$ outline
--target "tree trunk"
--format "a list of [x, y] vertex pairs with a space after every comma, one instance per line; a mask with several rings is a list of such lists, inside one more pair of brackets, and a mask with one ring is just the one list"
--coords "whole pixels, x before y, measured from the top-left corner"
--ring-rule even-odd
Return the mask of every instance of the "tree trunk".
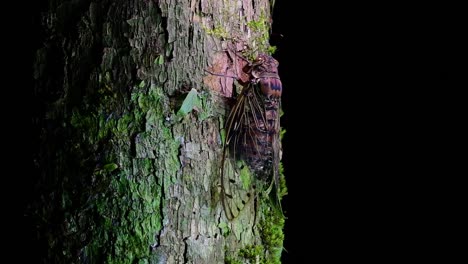
[[219, 170], [223, 148], [221, 132], [228, 109], [225, 99], [232, 94], [233, 79], [210, 75], [205, 70], [209, 68], [214, 71], [233, 74], [237, 71], [231, 67], [232, 59], [226, 51], [246, 44], [250, 50], [268, 50], [271, 3], [267, 0], [236, 1], [198, 0], [153, 1], [147, 0], [93, 1], [85, 0], [55, 1], [49, 0], [36, 25], [41, 34], [34, 64], [34, 93], [37, 110], [33, 117], [38, 146], [33, 154], [37, 175], [34, 194], [25, 214], [34, 224], [43, 263], [279, 263], [282, 249], [284, 220], [261, 210], [256, 213], [246, 213], [231, 221], [226, 218], [219, 197]]

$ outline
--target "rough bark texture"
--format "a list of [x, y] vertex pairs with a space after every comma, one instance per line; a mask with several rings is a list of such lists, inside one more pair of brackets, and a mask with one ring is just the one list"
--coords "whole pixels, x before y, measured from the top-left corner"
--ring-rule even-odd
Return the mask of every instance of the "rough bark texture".
[[42, 31], [41, 46], [37, 49], [34, 67], [36, 110], [33, 121], [38, 144], [34, 154], [34, 162], [37, 174], [34, 196], [25, 213], [35, 224], [42, 263], [235, 263], [278, 262], [281, 254], [283, 220], [261, 211], [254, 226], [254, 214], [244, 214], [233, 221], [227, 221], [217, 195], [220, 158], [222, 149], [221, 130], [227, 110], [224, 97], [232, 95], [233, 79], [210, 76], [203, 70], [210, 68], [218, 72], [234, 72], [229, 66], [229, 55], [221, 49], [246, 42], [250, 48], [265, 49], [268, 45], [267, 39], [270, 19], [270, 3], [265, 0], [242, 1], [186, 0], [147, 1], [143, 0], [97, 1], [82, 0], [50, 1], [47, 8], [43, 10], [38, 28]]

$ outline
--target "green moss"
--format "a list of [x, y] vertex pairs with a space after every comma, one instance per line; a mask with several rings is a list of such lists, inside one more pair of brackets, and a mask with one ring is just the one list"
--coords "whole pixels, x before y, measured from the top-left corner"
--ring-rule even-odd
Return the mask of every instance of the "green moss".
[[[251, 184], [251, 174], [250, 170], [247, 165], [244, 165], [240, 171], [240, 175], [239, 176], [240, 178], [244, 189], [247, 190], [250, 188]], [[244, 163], [243, 161], [242, 163]]]
[[[107, 114], [103, 104], [93, 111], [82, 109], [73, 111], [70, 122], [85, 145], [95, 148], [102, 143], [107, 146], [106, 152], [108, 156], [102, 160], [103, 165], [93, 172], [95, 184], [103, 188], [92, 187], [88, 199], [93, 198], [88, 201], [89, 213], [93, 215], [93, 225], [89, 243], [84, 247], [83, 251], [90, 263], [145, 263], [151, 258], [149, 247], [157, 242], [155, 236], [162, 228], [162, 216], [160, 215], [163, 187], [167, 190], [175, 180], [176, 173], [180, 166], [178, 155], [179, 144], [173, 137], [172, 130], [164, 125], [164, 104], [161, 87], [152, 86], [147, 90], [144, 85], [140, 85], [131, 95], [129, 110], [121, 114]], [[158, 158], [132, 158], [128, 142], [133, 141], [132, 136], [137, 133], [145, 133], [152, 139], [146, 144], [151, 144], [148, 149], [159, 152]], [[65, 200], [65, 204], [70, 203]]]
[[265, 203], [262, 203], [262, 218], [260, 222], [259, 227], [262, 244], [258, 245], [249, 245], [241, 249], [235, 254], [231, 255], [226, 251], [225, 263], [255, 263], [276, 264], [281, 263], [281, 256], [283, 248], [284, 235], [283, 230], [285, 222], [283, 215], [278, 213]]
[[225, 259], [225, 264], [243, 264], [243, 262], [235, 257], [229, 256], [228, 255]]
[[286, 195], [288, 191], [286, 183], [286, 180], [284, 174], [284, 169], [283, 164], [284, 163], [280, 162], [279, 167], [279, 175], [280, 173], [279, 182], [280, 184], [279, 189], [278, 196], [281, 201], [282, 197]]
[[131, 113], [127, 113], [117, 120], [117, 122], [116, 129], [113, 131], [114, 133], [117, 137], [124, 137], [128, 136], [134, 119], [134, 115]]
[[[243, 41], [247, 41], [246, 45], [250, 48], [242, 52], [244, 56], [248, 59], [252, 61], [257, 57], [258, 53], [263, 53], [273, 55], [276, 51], [276, 46], [270, 46], [269, 42], [270, 34], [269, 34], [271, 25], [269, 16], [266, 15], [266, 12], [262, 11], [258, 19], [247, 22], [247, 26], [251, 32], [251, 38], [247, 40], [243, 38]], [[237, 41], [243, 37], [239, 37], [246, 34], [238, 30], [228, 29], [220, 25], [215, 25], [213, 29], [203, 26], [202, 27], [205, 32], [209, 35], [218, 38], [222, 40], [226, 40]], [[231, 18], [235, 16], [235, 14], [230, 14], [228, 10], [224, 10], [222, 15], [224, 21], [230, 21]]]
[[202, 26], [203, 29], [208, 35], [216, 37], [222, 39], [229, 39], [230, 37], [230, 35], [226, 29], [220, 26], [214, 26], [214, 28], [212, 29], [210, 29], [204, 26]]
[[225, 263], [235, 264], [252, 263], [257, 263], [261, 264], [268, 263], [270, 263], [265, 261], [265, 248], [261, 245], [248, 245], [238, 251], [237, 254], [233, 255], [229, 255], [225, 257]]
[[131, 178], [125, 177], [131, 173], [128, 169], [123, 171], [116, 177], [112, 178], [109, 188], [106, 193], [100, 196], [96, 202], [98, 216], [98, 224], [101, 228], [97, 228], [90, 246], [91, 252], [100, 252], [101, 248], [111, 249], [114, 252], [102, 252], [98, 254], [106, 257], [106, 263], [134, 263], [135, 259], [143, 259], [149, 256], [149, 246], [155, 242], [154, 234], [158, 233], [161, 228], [162, 217], [159, 213], [162, 192], [161, 187], [157, 182], [155, 177], [151, 177], [151, 171], [153, 171], [153, 161], [148, 159], [135, 160], [137, 166], [141, 168], [140, 175], [135, 175]]
[[119, 118], [114, 117], [111, 115], [107, 116], [103, 111], [87, 113], [83, 113], [75, 109], [70, 120], [70, 124], [81, 132], [84, 139], [86, 139], [88, 143], [95, 144], [102, 140], [108, 139], [112, 134], [118, 138], [122, 139], [126, 139], [131, 132], [135, 131], [136, 127], [133, 127], [135, 119], [133, 113], [127, 113]]
[[281, 255], [283, 248], [284, 235], [283, 230], [285, 221], [283, 216], [270, 208], [264, 205], [263, 210], [264, 218], [261, 220], [260, 227], [262, 241], [265, 246], [266, 251], [268, 252], [267, 257], [267, 263], [281, 263]]
[[250, 245], [245, 247], [239, 251], [239, 256], [246, 260], [247, 260], [251, 263], [263, 263], [264, 261], [264, 247], [261, 245]]
[[269, 41], [270, 35], [269, 37], [270, 25], [268, 16], [262, 13], [257, 20], [248, 21], [247, 25], [252, 32], [251, 46], [251, 50], [244, 53], [245, 56], [251, 60], [255, 59], [256, 55], [254, 55], [258, 52], [272, 55], [276, 50], [276, 46], [270, 46]]

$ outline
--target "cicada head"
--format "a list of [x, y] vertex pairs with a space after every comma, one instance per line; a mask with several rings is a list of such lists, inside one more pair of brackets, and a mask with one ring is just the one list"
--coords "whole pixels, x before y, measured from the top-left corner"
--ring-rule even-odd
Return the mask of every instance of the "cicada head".
[[255, 66], [259, 66], [267, 70], [268, 71], [273, 71], [277, 72], [277, 69], [279, 65], [279, 62], [271, 56], [263, 53], [260, 53], [257, 57], [252, 64], [253, 64], [254, 68]]

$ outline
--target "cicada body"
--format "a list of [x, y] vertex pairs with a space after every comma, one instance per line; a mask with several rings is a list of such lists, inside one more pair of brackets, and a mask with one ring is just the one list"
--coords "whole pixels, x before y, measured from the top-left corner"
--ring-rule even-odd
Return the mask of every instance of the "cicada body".
[[[221, 169], [221, 198], [228, 220], [237, 217], [249, 200], [263, 190], [256, 190], [257, 185], [265, 186], [265, 190], [268, 194], [274, 185], [277, 197], [279, 190], [279, 167], [281, 147], [279, 136], [280, 130], [280, 114], [282, 86], [278, 73], [278, 62], [272, 57], [261, 53], [254, 62], [246, 65], [243, 70], [249, 75], [249, 80], [244, 86], [228, 116], [225, 127], [226, 133]], [[249, 175], [254, 175], [253, 179], [248, 179]], [[246, 172], [247, 168], [250, 173]]]

